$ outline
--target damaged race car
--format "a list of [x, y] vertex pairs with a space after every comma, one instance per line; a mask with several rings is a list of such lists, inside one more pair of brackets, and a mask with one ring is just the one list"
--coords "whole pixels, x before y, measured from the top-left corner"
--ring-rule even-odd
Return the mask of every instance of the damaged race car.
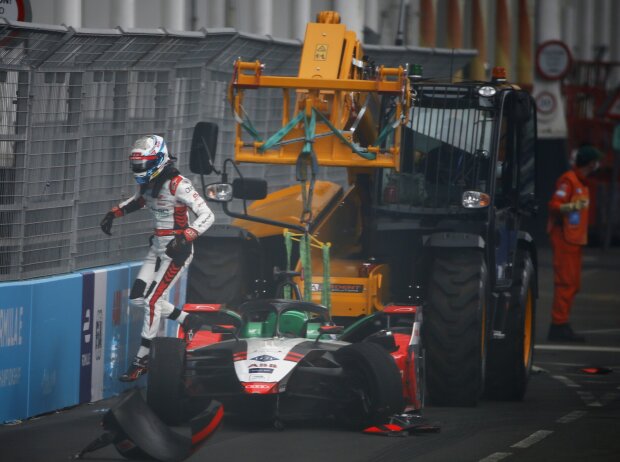
[[175, 424], [188, 419], [212, 399], [222, 402], [227, 415], [236, 415], [248, 420], [267, 420], [279, 426], [288, 421], [331, 418], [347, 426], [360, 429], [368, 426], [386, 423], [390, 417], [405, 412], [417, 412], [423, 407], [424, 385], [423, 353], [420, 338], [422, 310], [419, 306], [386, 306], [384, 310], [360, 319], [346, 329], [333, 324], [327, 308], [313, 303], [296, 300], [273, 299], [265, 300], [258, 299], [246, 302], [233, 311], [216, 304], [190, 304], [183, 309], [200, 317], [203, 325], [188, 337], [180, 328], [177, 338], [155, 338], [152, 343], [147, 386], [147, 403], [165, 423]]

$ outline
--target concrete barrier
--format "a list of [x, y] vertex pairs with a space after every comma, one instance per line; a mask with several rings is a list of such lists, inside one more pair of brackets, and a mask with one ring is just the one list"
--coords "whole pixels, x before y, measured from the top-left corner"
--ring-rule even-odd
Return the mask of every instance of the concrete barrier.
[[[128, 293], [141, 263], [127, 263], [63, 276], [16, 282], [0, 283], [0, 422], [26, 418], [82, 403], [95, 401], [116, 395], [135, 384], [123, 384], [116, 379], [126, 368], [139, 346], [143, 313], [129, 307]], [[170, 299], [178, 308], [184, 304], [186, 281], [184, 276], [171, 291]], [[176, 335], [176, 323], [168, 322], [161, 326], [160, 335]], [[143, 377], [137, 384], [146, 384]]]

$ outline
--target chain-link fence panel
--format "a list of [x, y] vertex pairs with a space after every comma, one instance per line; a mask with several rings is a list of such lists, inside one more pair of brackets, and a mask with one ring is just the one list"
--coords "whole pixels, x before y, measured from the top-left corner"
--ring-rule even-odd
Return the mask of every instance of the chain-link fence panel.
[[[210, 121], [219, 124], [217, 167], [233, 154], [234, 122], [226, 97], [234, 61], [239, 58], [247, 61], [260, 60], [270, 75], [296, 75], [300, 58], [301, 42], [238, 33], [231, 29], [212, 29], [195, 32], [171, 33], [161, 29], [143, 30], [91, 30], [13, 22], [0, 18], [0, 281], [25, 279], [70, 272], [75, 270], [141, 259], [146, 251], [153, 226], [149, 214], [143, 211], [115, 220], [111, 238], [100, 232], [99, 221], [112, 206], [134, 194], [137, 187], [128, 168], [128, 149], [136, 138], [151, 133], [164, 136], [181, 172], [198, 182], [189, 170], [189, 153], [193, 128], [198, 121]], [[430, 50], [393, 47], [368, 47], [376, 52], [375, 63], [390, 65], [431, 62], [438, 70], [459, 69], [474, 55], [473, 51]], [[274, 90], [247, 92], [243, 106], [257, 128], [266, 138], [281, 127], [282, 91]], [[243, 174], [266, 178], [272, 191], [295, 182], [294, 166], [242, 165]], [[321, 169], [319, 177], [344, 184], [347, 179], [345, 169]], [[218, 222], [229, 221], [217, 205], [212, 205]]]

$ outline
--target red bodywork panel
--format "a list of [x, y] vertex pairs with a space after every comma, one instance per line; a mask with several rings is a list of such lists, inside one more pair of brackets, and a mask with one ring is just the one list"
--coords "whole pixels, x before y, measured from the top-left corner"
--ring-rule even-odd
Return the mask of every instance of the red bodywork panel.
[[185, 304], [183, 307], [183, 311], [190, 312], [207, 312], [220, 311], [222, 304]]
[[[411, 336], [419, 336], [419, 330], [412, 333], [404, 333], [394, 332], [393, 336], [398, 349], [391, 353], [401, 373], [401, 377], [403, 386], [403, 395], [407, 403], [417, 409], [419, 409], [423, 406], [418, 397], [418, 386], [416, 378], [416, 362], [415, 354], [411, 345]], [[403, 305], [388, 305], [382, 310], [386, 313], [403, 314], [415, 316], [419, 307], [414, 305], [409, 306]]]
[[394, 333], [394, 338], [398, 347], [397, 351], [391, 353], [401, 373], [401, 377], [403, 385], [403, 395], [407, 403], [412, 405], [417, 408], [421, 408], [421, 404], [417, 399], [417, 385], [415, 377], [415, 357], [409, 350], [410, 335], [399, 333]]
[[[222, 334], [216, 334], [206, 330], [200, 330], [194, 334], [193, 338], [187, 345], [187, 349], [190, 350], [204, 346], [220, 342], [223, 338]], [[183, 307], [183, 311], [191, 313], [212, 312], [220, 311], [222, 304], [185, 304]], [[177, 331], [177, 338], [184, 338], [186, 334], [180, 325]]]
[[412, 315], [417, 314], [418, 306], [390, 305], [384, 306], [383, 312], [385, 313], [412, 314]]
[[241, 382], [244, 389], [247, 394], [278, 394], [278, 383], [276, 382], [268, 383], [270, 382]]

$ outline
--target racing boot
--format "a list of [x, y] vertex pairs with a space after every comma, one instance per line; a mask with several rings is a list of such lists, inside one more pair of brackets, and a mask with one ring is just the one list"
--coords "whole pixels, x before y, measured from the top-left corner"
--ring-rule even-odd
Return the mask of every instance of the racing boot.
[[195, 333], [199, 331], [203, 323], [202, 318], [197, 315], [192, 313], [188, 313], [183, 322], [182, 327], [185, 334], [185, 341], [191, 342]]
[[574, 332], [572, 328], [569, 323], [561, 324], [555, 324], [551, 323], [548, 334], [548, 341], [567, 342], [585, 342], [585, 337]]
[[128, 369], [124, 374], [119, 377], [119, 380], [123, 382], [131, 382], [136, 380], [147, 372], [148, 355], [141, 358], [136, 356]]

